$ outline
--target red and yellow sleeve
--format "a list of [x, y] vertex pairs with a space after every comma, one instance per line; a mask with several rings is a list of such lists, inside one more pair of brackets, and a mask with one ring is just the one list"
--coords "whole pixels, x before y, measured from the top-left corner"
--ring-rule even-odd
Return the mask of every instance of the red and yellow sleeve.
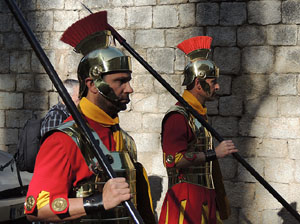
[[69, 152], [76, 149], [76, 145], [70, 137], [60, 132], [56, 132], [47, 138], [41, 147], [36, 160], [34, 173], [28, 189], [25, 205], [25, 214], [31, 214], [49, 203], [53, 213], [58, 214], [66, 213], [69, 206], [68, 196], [72, 183], [72, 168], [70, 162], [70, 156]]
[[164, 155], [164, 165], [167, 167], [172, 167], [182, 159], [186, 150], [188, 146], [188, 143], [192, 135], [190, 128], [186, 119], [182, 114], [178, 113], [171, 113], [166, 119], [163, 124], [162, 147]]

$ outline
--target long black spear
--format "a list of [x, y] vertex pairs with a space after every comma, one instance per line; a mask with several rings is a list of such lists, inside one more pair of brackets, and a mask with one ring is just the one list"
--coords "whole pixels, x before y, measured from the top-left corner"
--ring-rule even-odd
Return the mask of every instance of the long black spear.
[[[22, 13], [16, 4], [14, 0], [5, 0], [9, 8], [13, 14], [25, 35], [43, 66], [49, 77], [53, 83], [68, 109], [79, 128], [80, 128], [86, 139], [90, 144], [93, 151], [93, 155], [95, 156], [102, 168], [109, 178], [113, 178], [117, 177], [115, 173], [99, 145], [92, 134], [86, 123], [77, 109], [74, 103], [68, 93], [59, 77], [45, 53], [41, 47], [35, 36], [29, 26]], [[131, 201], [126, 201], [122, 203], [127, 209], [136, 224], [144, 223], [140, 215], [135, 208]]]
[[[209, 131], [210, 131], [215, 138], [220, 142], [225, 141], [214, 128], [206, 122], [204, 118], [198, 114], [198, 112], [191, 107], [168, 83], [140, 56], [126, 41], [113, 27], [109, 25], [109, 28], [113, 35], [124, 48], [128, 51], [156, 78], [181, 104]], [[233, 157], [245, 167], [264, 187], [296, 218], [300, 223], [300, 215], [267, 181], [265, 181], [263, 177], [248, 163], [237, 153], [232, 153]]]

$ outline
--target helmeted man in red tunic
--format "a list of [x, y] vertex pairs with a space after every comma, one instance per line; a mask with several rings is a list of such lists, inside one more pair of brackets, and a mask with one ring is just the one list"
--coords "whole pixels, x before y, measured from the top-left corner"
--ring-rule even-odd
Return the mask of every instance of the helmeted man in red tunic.
[[[162, 122], [162, 146], [164, 158], [164, 164], [167, 170], [169, 184], [169, 188], [164, 201], [160, 215], [159, 224], [171, 224], [175, 223], [182, 224], [208, 224], [222, 223], [222, 219], [226, 219], [230, 213], [230, 209], [227, 200], [217, 159], [222, 158], [237, 151], [232, 141], [228, 140], [221, 142], [215, 149], [213, 145], [211, 133], [183, 107], [178, 103], [167, 112]], [[198, 36], [184, 41], [177, 46], [188, 56], [190, 60], [184, 70], [184, 80], [183, 85], [188, 86], [183, 94], [183, 98], [207, 121], [207, 111], [205, 107], [205, 102], [214, 98], [216, 92], [219, 88], [217, 81], [220, 72], [214, 62], [208, 59], [212, 38], [207, 36]]]
[[84, 55], [78, 66], [78, 77], [80, 85], [79, 94], [81, 100], [78, 107], [85, 119], [100, 147], [109, 160], [118, 177], [109, 180], [98, 163], [90, 149], [91, 145], [82, 138], [82, 134], [71, 117], [54, 131], [46, 135], [37, 157], [33, 176], [28, 189], [25, 205], [25, 212], [28, 218], [33, 221], [49, 221], [54, 222], [78, 219], [82, 222], [86, 221], [100, 223], [134, 223], [125, 209], [120, 202], [131, 199], [146, 223], [151, 223], [155, 222], [149, 185], [146, 173], [141, 164], [137, 162], [136, 148], [133, 140], [119, 125], [118, 111], [125, 110], [129, 101], [129, 96], [133, 91], [130, 84], [132, 70], [130, 57], [126, 56], [122, 51], [110, 45], [110, 31], [101, 29], [107, 25], [106, 12], [95, 13], [76, 22], [63, 34], [62, 40], [74, 47], [76, 51]]

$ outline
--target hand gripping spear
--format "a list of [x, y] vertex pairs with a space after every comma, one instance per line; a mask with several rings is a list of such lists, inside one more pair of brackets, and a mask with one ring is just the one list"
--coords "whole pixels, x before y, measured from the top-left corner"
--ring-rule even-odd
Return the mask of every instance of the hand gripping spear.
[[[53, 67], [45, 53], [31, 30], [20, 10], [16, 4], [14, 0], [5, 0], [11, 11], [19, 24], [27, 39], [30, 43], [32, 47], [44, 68], [53, 83], [68, 109], [77, 125], [78, 125], [87, 141], [92, 147], [95, 158], [97, 159], [103, 170], [109, 178], [113, 178], [117, 177], [115, 173], [99, 145], [96, 141], [94, 137], [75, 105], [64, 86]], [[130, 214], [136, 224], [144, 223], [140, 215], [135, 208], [131, 201], [124, 201], [123, 204]]]
[[[183, 106], [204, 126], [207, 130], [211, 132], [214, 137], [220, 142], [225, 141], [214, 128], [206, 122], [204, 118], [198, 114], [198, 112], [191, 107], [168, 83], [140, 56], [126, 41], [113, 27], [108, 24], [107, 25], [106, 29], [110, 30], [115, 39], [129, 52], [131, 53], [134, 58], [138, 61], [169, 91], [178, 101]], [[232, 153], [233, 157], [245, 167], [264, 187], [284, 206], [290, 213], [293, 216], [300, 222], [300, 216], [299, 214], [267, 181], [265, 181], [263, 177], [248, 163], [237, 153]], [[83, 4], [82, 4], [91, 14], [93, 12]], [[101, 13], [107, 13], [103, 11], [93, 14], [93, 15]]]

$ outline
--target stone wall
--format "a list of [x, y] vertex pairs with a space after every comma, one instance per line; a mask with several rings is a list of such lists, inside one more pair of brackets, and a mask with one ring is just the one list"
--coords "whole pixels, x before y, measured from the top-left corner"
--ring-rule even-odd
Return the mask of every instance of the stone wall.
[[[238, 146], [240, 155], [290, 203], [299, 211], [300, 163], [300, 120], [299, 74], [300, 68], [300, 49], [299, 45], [300, 1], [296, 0], [243, 1], [217, 0], [213, 1], [193, 0], [84, 0], [83, 2], [94, 12], [107, 9], [109, 23], [123, 35], [129, 44], [164, 77], [177, 92], [182, 93], [182, 71], [186, 62], [184, 56], [175, 46], [183, 40], [198, 35], [209, 35], [213, 37], [213, 59], [221, 70], [219, 99], [207, 104], [212, 125], [223, 137], [233, 139]], [[0, 2], [0, 149], [12, 153], [16, 150], [18, 138], [25, 121], [34, 113], [42, 117], [50, 106], [57, 102], [57, 93], [7, 7], [4, 1]], [[134, 70], [132, 84], [135, 92], [131, 96], [131, 103], [128, 110], [120, 114], [121, 124], [135, 138], [138, 148], [138, 158], [145, 165], [150, 179], [156, 211], [159, 213], [167, 185], [166, 173], [163, 167], [160, 143], [161, 120], [168, 107], [177, 101], [134, 59], [133, 64]], [[80, 56], [73, 53], [71, 48], [59, 41], [62, 32], [75, 21], [89, 14], [81, 5], [80, 1], [66, 0], [19, 0], [18, 3], [33, 30], [61, 78], [76, 77], [76, 70]], [[275, 200], [232, 156], [221, 161], [227, 192], [231, 203], [232, 217], [224, 223], [296, 223], [295, 219], [284, 210], [282, 205]]]

